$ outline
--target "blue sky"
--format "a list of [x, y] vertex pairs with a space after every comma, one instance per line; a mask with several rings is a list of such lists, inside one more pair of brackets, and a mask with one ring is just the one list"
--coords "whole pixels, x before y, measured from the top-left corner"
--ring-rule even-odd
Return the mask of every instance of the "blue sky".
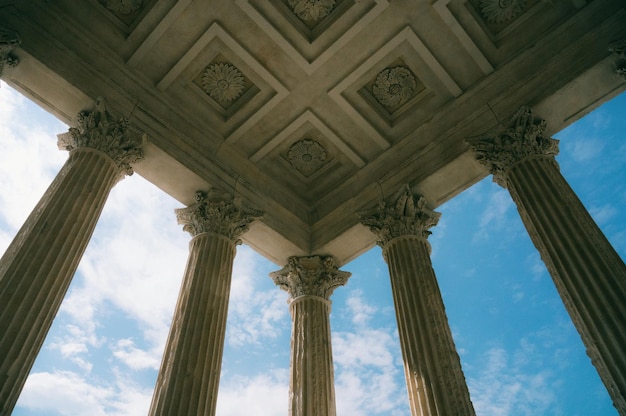
[[[431, 236], [432, 258], [477, 415], [617, 415], [538, 255], [528, 237], [507, 191], [487, 178], [437, 209], [443, 217]], [[117, 184], [110, 196], [92, 240], [23, 391], [14, 415], [139, 416], [146, 415], [186, 260], [189, 237], [176, 223], [173, 210], [182, 206], [136, 174]], [[409, 415], [401, 358], [387, 268], [378, 246], [341, 269], [354, 273], [347, 286], [335, 290], [331, 318], [338, 415]], [[274, 286], [267, 273], [281, 268], [240, 245], [235, 263], [218, 406], [219, 416], [239, 416], [244, 405], [253, 416], [284, 416], [287, 412], [290, 324], [286, 294]], [[626, 98], [623, 94], [555, 136], [561, 140], [560, 166], [562, 172], [620, 254], [626, 258], [626, 145], [624, 141]], [[56, 149], [56, 135], [68, 128], [2, 83], [0, 92], [0, 248], [3, 252], [68, 155]]]

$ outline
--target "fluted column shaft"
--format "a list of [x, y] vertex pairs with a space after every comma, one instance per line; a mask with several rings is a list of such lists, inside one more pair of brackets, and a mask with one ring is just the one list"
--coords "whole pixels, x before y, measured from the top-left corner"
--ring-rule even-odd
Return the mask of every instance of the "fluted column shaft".
[[360, 212], [362, 223], [370, 228], [379, 238], [379, 243], [383, 248], [383, 255], [388, 265], [404, 364], [410, 407], [412, 416], [470, 416], [475, 414], [448, 322], [443, 302], [430, 258], [430, 246], [427, 240], [429, 228], [437, 224], [440, 214], [427, 209], [424, 198], [412, 195], [409, 187], [405, 185], [389, 203], [382, 202], [377, 208]]
[[411, 411], [411, 415], [473, 415], [474, 413], [456, 349], [452, 337], [436, 277], [431, 264], [428, 241], [416, 236], [404, 236], [392, 240], [385, 245], [383, 254], [388, 264], [402, 350]]
[[0, 261], [0, 344], [0, 415], [9, 414], [15, 403], [47, 333], [58, 310], [89, 241], [108, 195], [116, 180], [117, 169], [112, 160], [100, 152], [81, 149], [73, 152], [13, 241]]
[[177, 210], [178, 221], [193, 237], [190, 243], [190, 251], [181, 289], [156, 385], [149, 414], [165, 416], [182, 415], [215, 416], [225, 335], [233, 262], [240, 236], [247, 231], [250, 223], [261, 216], [261, 212], [247, 208], [224, 193], [214, 190], [209, 194], [200, 191], [196, 195], [196, 203], [186, 208]]
[[288, 265], [281, 270], [270, 274], [275, 283], [290, 294], [290, 308], [292, 319], [289, 413], [290, 416], [336, 416], [336, 409], [334, 387], [334, 376], [329, 315], [331, 307], [330, 297], [335, 288], [346, 283], [351, 274], [337, 269], [333, 257], [310, 256], [312, 257], [290, 257]]
[[560, 173], [554, 158], [539, 157], [526, 159], [517, 164], [509, 171], [507, 185], [533, 242], [540, 252], [569, 313], [586, 346], [587, 352], [609, 392], [621, 416], [626, 414], [626, 267], [623, 262]]
[[290, 308], [292, 319], [291, 362], [290, 375], [290, 415], [335, 415], [334, 379], [329, 315], [330, 311], [330, 301], [316, 296], [301, 296], [290, 302]]
[[496, 182], [509, 190], [531, 239], [537, 248], [577, 329], [581, 336], [590, 357], [620, 414], [626, 416], [626, 294], [626, 266], [596, 224], [561, 174], [554, 157], [558, 152], [558, 141], [542, 135], [546, 128], [545, 121], [534, 117], [530, 108], [522, 107], [506, 122], [501, 130], [467, 140], [477, 155], [477, 159], [490, 168]]
[[[115, 120], [108, 120], [109, 116], [101, 106], [100, 113], [83, 113], [84, 118], [95, 118], [109, 124], [105, 128], [90, 129], [83, 125], [81, 129], [71, 129], [67, 136], [60, 137], [60, 147], [71, 150], [69, 158], [14, 239], [0, 261], [0, 415], [5, 416], [11, 413], [48, 331], [59, 308], [92, 234], [111, 189], [124, 174], [132, 172], [127, 162], [136, 160], [141, 157], [142, 138], [126, 131], [126, 125]], [[133, 157], [124, 159], [129, 154], [110, 145], [102, 146], [101, 135], [103, 129], [109, 131], [113, 124], [122, 138], [132, 136], [140, 141], [129, 147]], [[86, 134], [90, 134], [91, 142], [76, 143]]]
[[176, 309], [156, 388], [150, 415], [214, 415], [215, 411], [222, 358], [233, 262], [235, 254], [235, 244], [225, 237], [209, 233], [203, 233], [193, 238], [190, 243], [190, 252]]

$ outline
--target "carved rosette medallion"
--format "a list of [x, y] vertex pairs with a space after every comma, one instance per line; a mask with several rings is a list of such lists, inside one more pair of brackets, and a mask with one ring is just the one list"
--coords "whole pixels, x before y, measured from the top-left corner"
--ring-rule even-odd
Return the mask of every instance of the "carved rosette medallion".
[[469, 146], [476, 154], [477, 161], [483, 165], [488, 166], [495, 182], [506, 188], [508, 171], [512, 166], [528, 157], [537, 156], [555, 157], [558, 153], [558, 140], [544, 137], [546, 126], [545, 120], [534, 117], [530, 108], [523, 106], [511, 117], [503, 123], [503, 127], [485, 135], [466, 139]]
[[383, 247], [394, 238], [405, 236], [417, 236], [425, 239], [432, 233], [428, 230], [436, 225], [440, 219], [441, 213], [433, 211], [427, 207], [427, 201], [421, 196], [413, 194], [406, 183], [389, 202], [382, 202], [374, 208], [358, 212], [362, 224], [368, 227], [378, 238], [377, 244]]
[[131, 164], [143, 159], [143, 147], [147, 139], [146, 134], [130, 123], [128, 119], [123, 117], [111, 109], [107, 108], [105, 101], [100, 97], [96, 102], [95, 108], [91, 111], [84, 111], [78, 114], [77, 119], [78, 127], [71, 127], [67, 133], [59, 134], [57, 144], [59, 149], [70, 151], [83, 147], [90, 148], [103, 152], [113, 159], [120, 170], [121, 175], [133, 175]]
[[324, 147], [316, 141], [309, 139], [304, 139], [293, 144], [289, 149], [287, 156], [291, 166], [297, 170], [305, 176], [309, 176], [321, 168], [327, 158], [327, 153]]
[[406, 66], [397, 66], [392, 68], [386, 68], [378, 74], [372, 88], [372, 93], [377, 100], [383, 105], [389, 107], [395, 107], [404, 104], [416, 94], [417, 84], [416, 80], [412, 72]]
[[292, 300], [300, 296], [317, 296], [328, 300], [333, 292], [337, 287], [345, 285], [352, 273], [339, 270], [336, 265], [334, 258], [330, 256], [321, 256], [299, 257], [289, 257], [287, 266], [278, 271], [270, 273], [270, 277], [272, 278], [276, 285], [289, 294]]
[[264, 212], [244, 206], [240, 200], [234, 198], [222, 191], [213, 190], [209, 193], [198, 191], [195, 196], [195, 203], [186, 208], [176, 209], [175, 213], [179, 224], [183, 225], [183, 230], [190, 233], [194, 237], [203, 233], [212, 233], [226, 237], [236, 244], [240, 244], [240, 237], [249, 230], [249, 225], [254, 221], [262, 217]]
[[2, 74], [4, 66], [11, 67], [16, 67], [19, 61], [14, 55], [12, 55], [12, 51], [16, 48], [21, 44], [21, 39], [18, 33], [14, 31], [8, 29], [0, 28], [0, 77]]
[[113, 12], [118, 13], [125, 15], [131, 14], [136, 11], [142, 6], [143, 0], [101, 0], [101, 2], [105, 7]]
[[202, 89], [211, 97], [220, 103], [229, 104], [241, 96], [245, 88], [245, 80], [243, 75], [234, 65], [223, 63], [215, 63], [206, 67], [201, 77]]
[[625, 38], [618, 41], [611, 43], [609, 47], [609, 51], [615, 54], [618, 58], [616, 69], [616, 73], [626, 82], [626, 38]]
[[333, 0], [289, 0], [289, 5], [296, 16], [304, 22], [316, 22], [321, 20], [330, 14], [335, 7], [337, 1]]
[[483, 16], [488, 22], [497, 24], [511, 21], [520, 15], [526, 7], [526, 0], [481, 0], [480, 6], [480, 10]]

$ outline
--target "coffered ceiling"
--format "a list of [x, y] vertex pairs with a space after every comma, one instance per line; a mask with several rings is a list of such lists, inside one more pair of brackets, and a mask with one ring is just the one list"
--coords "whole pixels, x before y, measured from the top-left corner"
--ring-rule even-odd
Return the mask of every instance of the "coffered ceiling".
[[247, 242], [281, 266], [289, 255], [334, 254], [342, 264], [374, 244], [374, 236], [358, 223], [355, 212], [393, 194], [402, 183], [409, 183], [436, 207], [488, 174], [470, 155], [463, 139], [491, 129], [521, 105], [530, 105], [554, 133], [625, 87], [615, 72], [616, 58], [607, 50], [610, 42], [626, 37], [625, 0], [429, 0], [84, 0], [0, 1], [0, 26], [19, 32], [23, 42], [15, 52], [21, 63], [4, 71], [3, 78], [69, 123], [78, 111], [89, 108], [94, 99], [101, 96], [150, 135], [145, 160], [136, 167], [137, 172], [184, 203], [192, 203], [194, 191], [214, 186], [228, 190], [267, 214], [245, 237]]

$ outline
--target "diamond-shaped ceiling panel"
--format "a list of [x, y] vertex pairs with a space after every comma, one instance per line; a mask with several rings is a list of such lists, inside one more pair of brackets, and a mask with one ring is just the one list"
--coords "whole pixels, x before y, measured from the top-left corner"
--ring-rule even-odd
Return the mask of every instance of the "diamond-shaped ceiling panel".
[[256, 60], [249, 54], [218, 24], [214, 23], [193, 46], [162, 79], [158, 84], [158, 88], [171, 94], [181, 101], [194, 102], [196, 106], [203, 106], [207, 108], [205, 121], [225, 137], [227, 142], [234, 142], [288, 94], [286, 88], [277, 80]]
[[461, 89], [414, 32], [409, 28], [405, 28], [333, 89], [329, 92], [330, 96], [344, 108], [347, 113], [363, 126], [368, 126], [369, 138], [383, 148], [387, 147], [393, 142], [405, 136], [438, 109], [441, 105], [462, 93]]
[[340, 49], [363, 30], [390, 5], [387, 0], [315, 0], [236, 0], [237, 4], [295, 61], [298, 66], [310, 75], [318, 69]]

